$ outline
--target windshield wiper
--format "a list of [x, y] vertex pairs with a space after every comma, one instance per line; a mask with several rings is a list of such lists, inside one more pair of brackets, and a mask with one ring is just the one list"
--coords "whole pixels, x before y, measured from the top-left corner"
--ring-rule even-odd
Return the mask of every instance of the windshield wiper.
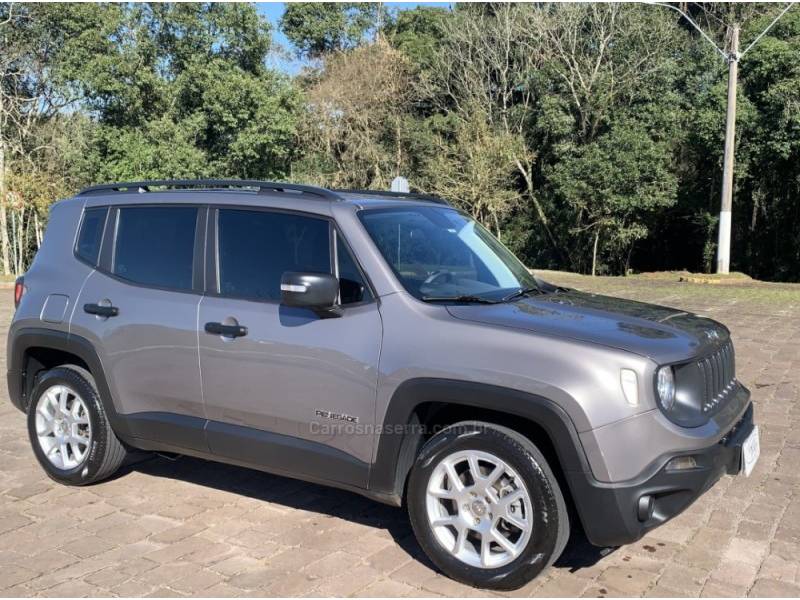
[[527, 295], [537, 293], [535, 294], [539, 294], [546, 293], [541, 288], [537, 286], [538, 287], [530, 287], [522, 288], [517, 291], [510, 294], [502, 298], [499, 302], [508, 302]]
[[427, 302], [454, 302], [469, 303], [492, 304], [498, 303], [499, 301], [480, 297], [472, 295], [461, 295], [459, 296], [424, 296], [420, 299]]

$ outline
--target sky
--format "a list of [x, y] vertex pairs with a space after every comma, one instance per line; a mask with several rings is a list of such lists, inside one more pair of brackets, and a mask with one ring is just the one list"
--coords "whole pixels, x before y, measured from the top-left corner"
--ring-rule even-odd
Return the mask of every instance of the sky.
[[[285, 10], [285, 2], [256, 2], [258, 12], [264, 16], [273, 26], [272, 34], [274, 42], [287, 50], [287, 56], [276, 55], [270, 58], [272, 66], [292, 75], [296, 74], [303, 67], [304, 62], [293, 55], [289, 42], [280, 30], [278, 23]], [[420, 5], [444, 7], [450, 7], [452, 2], [384, 2], [385, 6], [391, 9], [402, 10], [412, 9]]]

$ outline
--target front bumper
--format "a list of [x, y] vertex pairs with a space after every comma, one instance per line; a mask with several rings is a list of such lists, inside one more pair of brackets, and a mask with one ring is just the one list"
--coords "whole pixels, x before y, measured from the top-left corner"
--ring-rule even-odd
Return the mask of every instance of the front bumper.
[[[566, 473], [572, 494], [587, 537], [592, 544], [599, 546], [618, 546], [636, 541], [647, 532], [679, 514], [716, 483], [724, 474], [739, 474], [741, 460], [742, 444], [754, 428], [752, 403], [741, 418], [718, 443], [702, 449], [678, 453], [669, 457], [682, 456], [693, 456], [697, 464], [695, 468], [677, 471], [667, 471], [665, 466], [648, 478], [629, 484], [609, 484], [598, 482], [587, 473], [573, 472]], [[649, 496], [653, 498], [652, 510], [642, 510], [640, 499]]]

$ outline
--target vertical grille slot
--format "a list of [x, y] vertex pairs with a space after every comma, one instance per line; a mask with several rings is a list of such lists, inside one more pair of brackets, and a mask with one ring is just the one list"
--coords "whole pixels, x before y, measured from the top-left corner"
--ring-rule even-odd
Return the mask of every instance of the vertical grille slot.
[[718, 406], [728, 390], [728, 386], [735, 378], [735, 356], [732, 344], [730, 341], [712, 354], [698, 361], [698, 368], [705, 385], [703, 402], [703, 407], [705, 412], [713, 411]]

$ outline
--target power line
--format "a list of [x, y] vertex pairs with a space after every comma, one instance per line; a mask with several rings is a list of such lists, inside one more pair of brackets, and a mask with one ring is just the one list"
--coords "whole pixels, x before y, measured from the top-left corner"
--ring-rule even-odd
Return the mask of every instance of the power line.
[[[727, 61], [731, 60], [732, 56], [723, 49], [719, 47], [713, 39], [686, 13], [674, 5], [668, 3], [653, 1], [645, 3], [660, 6], [676, 11], [688, 21], [708, 42], [712, 44], [717, 51]], [[793, 5], [793, 2], [789, 2], [786, 6], [760, 34], [740, 53], [735, 57], [738, 59], [745, 55], [780, 19]], [[722, 23], [714, 14], [713, 16]]]
[[713, 45], [716, 50], [720, 53], [724, 60], [729, 60], [729, 55], [722, 49], [718, 47], [716, 43], [707, 35], [699, 25], [692, 20], [690, 16], [675, 6], [667, 3], [657, 2], [645, 2], [648, 4], [660, 6], [674, 10], [683, 16], [706, 40]]
[[791, 1], [778, 16], [754, 39], [752, 43], [748, 45], [746, 49], [739, 55], [739, 59], [746, 54], [778, 21], [793, 5]]

